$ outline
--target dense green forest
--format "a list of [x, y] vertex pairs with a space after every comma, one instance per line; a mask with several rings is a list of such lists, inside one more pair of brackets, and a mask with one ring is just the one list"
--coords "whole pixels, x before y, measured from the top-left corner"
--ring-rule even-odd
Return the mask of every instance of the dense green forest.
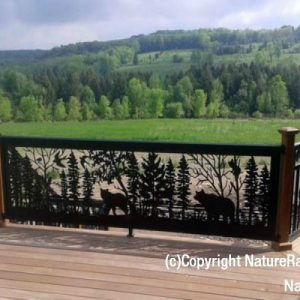
[[177, 118], [258, 117], [300, 117], [300, 27], [285, 26], [274, 30], [252, 30], [202, 29], [190, 31], [161, 31], [148, 35], [141, 35], [122, 40], [81, 43], [43, 50], [0, 51], [0, 119], [3, 123], [7, 121], [80, 120], [142, 118]]

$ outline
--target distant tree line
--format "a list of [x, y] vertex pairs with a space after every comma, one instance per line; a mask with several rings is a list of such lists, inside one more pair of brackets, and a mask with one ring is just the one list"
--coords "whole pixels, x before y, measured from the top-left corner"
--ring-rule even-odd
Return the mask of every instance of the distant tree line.
[[153, 73], [113, 73], [105, 76], [92, 70], [69, 70], [63, 67], [59, 68], [55, 67], [28, 73], [12, 70], [0, 72], [0, 120], [4, 122], [9, 120], [22, 121], [34, 121], [53, 120], [57, 121], [74, 120], [147, 118], [158, 118], [162, 117], [171, 118], [196, 118], [239, 117], [252, 116], [256, 117], [267, 116], [288, 117], [299, 116], [300, 100], [300, 67], [296, 65], [282, 64], [275, 65], [252, 63], [251, 64], [201, 65], [193, 66], [185, 73], [172, 74], [162, 77]]
[[229, 54], [236, 53], [243, 50], [242, 45], [257, 43], [267, 44], [268, 42], [273, 41], [281, 48], [286, 49], [291, 47], [296, 43], [300, 42], [300, 26], [296, 27], [290, 26], [281, 26], [283, 27], [271, 30], [253, 30], [249, 29], [243, 30], [232, 30], [224, 28], [191, 30], [187, 31], [181, 30], [163, 30], [147, 35], [137, 35], [130, 38], [119, 40], [103, 42], [97, 41], [72, 44], [64, 46], [56, 47], [50, 50], [32, 50], [0, 51], [0, 62], [26, 61], [44, 58], [58, 57], [77, 54], [97, 53], [100, 51], [110, 51], [118, 47], [128, 47], [133, 49], [139, 53], [143, 53], [153, 51], [161, 51], [175, 49], [198, 49], [202, 51], [210, 50], [217, 54]]
[[[300, 67], [291, 60], [279, 61], [282, 52], [299, 53], [300, 27], [284, 26], [273, 30], [231, 30], [223, 28], [185, 31], [161, 31], [148, 35], [141, 35], [118, 41], [82, 43], [55, 48], [51, 50], [23, 51], [0, 51], [0, 92], [0, 121], [35, 121], [52, 120], [57, 121], [76, 120], [144, 118], [202, 118], [263, 116], [300, 117]], [[152, 60], [157, 60], [164, 50], [193, 49], [190, 59], [192, 66], [187, 72], [171, 73], [165, 76], [147, 72], [116, 72], [118, 67], [139, 64], [139, 53], [158, 51], [153, 56], [149, 54]], [[254, 52], [254, 63], [234, 63], [214, 64], [214, 55], [217, 55]], [[172, 58], [172, 63], [182, 63], [183, 57], [177, 53]]]

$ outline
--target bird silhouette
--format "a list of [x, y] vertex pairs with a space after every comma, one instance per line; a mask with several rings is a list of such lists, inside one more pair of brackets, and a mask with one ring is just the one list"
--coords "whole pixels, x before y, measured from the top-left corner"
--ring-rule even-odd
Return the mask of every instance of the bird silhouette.
[[58, 167], [65, 168], [65, 166], [62, 162], [63, 159], [64, 161], [65, 157], [60, 157], [60, 152], [57, 152], [55, 155], [53, 162], [54, 160], [54, 162]]
[[229, 161], [228, 164], [232, 169], [234, 175], [237, 176], [241, 173], [241, 169], [233, 159]]

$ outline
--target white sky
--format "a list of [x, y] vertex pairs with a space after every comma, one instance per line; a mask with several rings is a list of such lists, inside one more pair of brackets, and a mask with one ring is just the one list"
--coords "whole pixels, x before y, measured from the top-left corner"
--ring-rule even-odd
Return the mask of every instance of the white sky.
[[286, 25], [298, 26], [300, 22], [300, 0], [186, 0], [0, 0], [0, 49], [47, 49], [64, 44], [97, 40], [109, 40], [128, 37], [132, 35], [145, 34], [166, 29], [190, 29], [220, 27], [235, 28], [251, 28], [255, 29], [266, 28], [276, 28]]

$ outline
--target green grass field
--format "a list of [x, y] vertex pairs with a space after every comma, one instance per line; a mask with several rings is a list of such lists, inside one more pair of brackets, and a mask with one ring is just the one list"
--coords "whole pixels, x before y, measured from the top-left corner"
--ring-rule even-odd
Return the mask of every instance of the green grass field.
[[[161, 141], [176, 141], [212, 143], [256, 144], [276, 144], [280, 143], [280, 136], [278, 132], [278, 128], [290, 126], [300, 128], [300, 120], [229, 120], [225, 119], [207, 120], [183, 119], [178, 120], [174, 119], [163, 119], [155, 120], [150, 120], [103, 121], [83, 122], [33, 123], [6, 123], [0, 124], [0, 132], [2, 135], [25, 136], [56, 137], [83, 138], [83, 139], [128, 140]], [[298, 140], [300, 140], [299, 134]]]

